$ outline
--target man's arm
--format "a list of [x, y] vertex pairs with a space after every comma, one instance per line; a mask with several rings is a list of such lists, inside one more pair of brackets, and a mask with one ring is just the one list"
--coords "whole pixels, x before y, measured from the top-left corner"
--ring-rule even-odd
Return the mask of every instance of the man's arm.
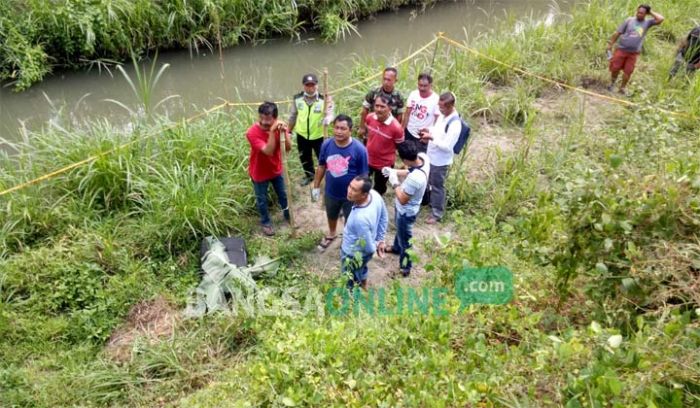
[[399, 123], [403, 126], [404, 121], [405, 105], [405, 101], [401, 94], [397, 91], [396, 97], [394, 102], [396, 107], [397, 115], [397, 119]]
[[380, 207], [380, 215], [379, 224], [377, 228], [376, 242], [384, 242], [386, 233], [388, 226], [388, 215], [387, 208], [382, 201]]
[[410, 108], [409, 106], [404, 113], [403, 116], [402, 120], [400, 122], [402, 125], [404, 131], [406, 130], [407, 126], [412, 110], [411, 106]]
[[291, 151], [292, 147], [292, 142], [290, 134], [290, 132], [286, 126], [286, 124], [283, 129], [280, 129], [281, 132], [284, 132], [285, 138], [285, 150], [288, 154]]
[[298, 114], [298, 112], [295, 101], [293, 98], [291, 105], [290, 115], [288, 121], [288, 123], [289, 131], [292, 132], [295, 126], [296, 121]]
[[320, 184], [323, 179], [325, 175], [326, 169], [325, 165], [321, 165], [319, 164], [316, 169], [313, 184], [313, 188], [316, 189], [320, 188]]
[[612, 50], [613, 45], [615, 44], [617, 40], [621, 33], [617, 31], [612, 35], [612, 36], [609, 41], [607, 46], [607, 50]]
[[[435, 147], [441, 150], [448, 152], [452, 152], [455, 144], [459, 137], [461, 130], [461, 120], [456, 119], [447, 125], [447, 131], [443, 137], [438, 137], [437, 139], [432, 135], [438, 129], [434, 126], [430, 129], [429, 133], [426, 134], [425, 138], [429, 139], [430, 143]], [[455, 123], [460, 124], [456, 127]], [[441, 133], [442, 129], [439, 130]]]
[[662, 15], [653, 11], [650, 11], [650, 13], [654, 19], [655, 26], [656, 25], [658, 25], [662, 23], [665, 19]]
[[277, 124], [276, 122], [271, 128], [268, 133], [268, 139], [266, 144], [261, 150], [262, 153], [268, 156], [272, 156], [276, 148], [277, 138], [276, 132]]
[[367, 108], [363, 106], [360, 115], [360, 125], [359, 123], [357, 134], [363, 141], [366, 137], [367, 130], [365, 121], [367, 116], [369, 112], [368, 108]]
[[394, 188], [394, 190], [395, 194], [400, 204], [404, 205], [410, 200], [411, 196], [410, 196], [404, 192], [400, 184]]

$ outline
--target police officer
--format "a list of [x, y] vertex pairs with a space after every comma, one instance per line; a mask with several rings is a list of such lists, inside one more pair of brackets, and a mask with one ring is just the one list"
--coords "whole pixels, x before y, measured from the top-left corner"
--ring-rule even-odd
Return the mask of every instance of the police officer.
[[313, 181], [315, 170], [313, 158], [314, 152], [318, 160], [323, 140], [323, 125], [327, 125], [332, 119], [332, 104], [328, 101], [326, 114], [324, 114], [324, 101], [323, 96], [319, 95], [317, 87], [318, 79], [315, 74], [305, 74], [302, 79], [304, 91], [294, 95], [289, 120], [289, 129], [296, 134], [298, 151], [304, 174], [303, 186], [307, 185]]

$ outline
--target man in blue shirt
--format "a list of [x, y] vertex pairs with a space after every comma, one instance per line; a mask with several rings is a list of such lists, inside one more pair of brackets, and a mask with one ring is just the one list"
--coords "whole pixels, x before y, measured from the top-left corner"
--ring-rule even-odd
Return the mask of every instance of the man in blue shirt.
[[367, 264], [375, 252], [382, 258], [385, 252], [385, 236], [388, 225], [388, 214], [383, 198], [373, 189], [369, 177], [362, 175], [354, 178], [347, 189], [347, 197], [354, 205], [344, 228], [341, 249], [341, 272], [353, 275], [348, 281], [348, 287], [352, 288], [357, 283], [361, 288], [366, 289], [368, 270]]
[[326, 182], [324, 201], [329, 229], [329, 233], [323, 239], [319, 245], [319, 250], [324, 251], [337, 237], [336, 229], [341, 210], [347, 223], [353, 205], [347, 198], [348, 186], [355, 176], [368, 174], [368, 158], [367, 151], [364, 145], [351, 137], [353, 121], [349, 116], [340, 113], [333, 122], [334, 138], [323, 141], [319, 158], [319, 165], [316, 170], [312, 192], [312, 201], [317, 201], [320, 196], [320, 184], [325, 176]]
[[[420, 209], [422, 199], [428, 184], [430, 168], [430, 163], [427, 155], [420, 152], [416, 143], [403, 143], [398, 146], [399, 156], [408, 170], [398, 170], [387, 167], [382, 169], [395, 191], [395, 213], [396, 235], [392, 246], [386, 249], [387, 253], [399, 254], [399, 266], [401, 274], [406, 278], [410, 273], [412, 262], [407, 250], [412, 247], [413, 227]], [[399, 183], [399, 178], [404, 178], [403, 182]]]

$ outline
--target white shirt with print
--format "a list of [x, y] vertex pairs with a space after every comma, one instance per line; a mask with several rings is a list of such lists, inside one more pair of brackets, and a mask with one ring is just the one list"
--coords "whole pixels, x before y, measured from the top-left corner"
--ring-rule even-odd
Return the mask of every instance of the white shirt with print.
[[419, 130], [422, 128], [430, 128], [434, 123], [435, 118], [439, 113], [438, 104], [439, 96], [434, 92], [426, 98], [422, 98], [418, 90], [414, 90], [410, 94], [407, 101], [407, 107], [412, 110], [408, 119], [407, 129], [414, 137], [419, 138]]

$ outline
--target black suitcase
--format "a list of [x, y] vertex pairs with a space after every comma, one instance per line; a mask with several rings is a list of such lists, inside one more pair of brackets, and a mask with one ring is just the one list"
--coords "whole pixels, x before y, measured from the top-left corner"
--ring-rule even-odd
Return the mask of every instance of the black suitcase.
[[[230, 263], [237, 266], [242, 267], [248, 266], [247, 256], [244, 239], [235, 237], [226, 237], [218, 239], [223, 244]], [[207, 237], [202, 240], [200, 247], [200, 262], [202, 261], [204, 256], [210, 247], [209, 243], [211, 239], [216, 239], [212, 237]]]

